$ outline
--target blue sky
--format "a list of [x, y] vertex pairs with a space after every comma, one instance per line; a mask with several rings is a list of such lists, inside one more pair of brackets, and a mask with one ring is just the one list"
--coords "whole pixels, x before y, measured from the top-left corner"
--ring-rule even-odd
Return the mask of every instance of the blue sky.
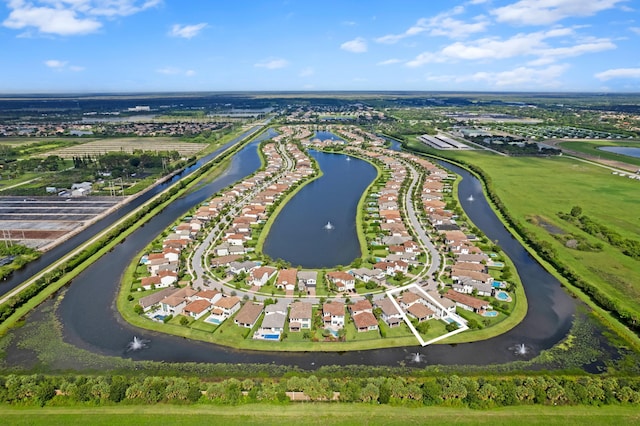
[[269, 90], [420, 90], [499, 91], [640, 91], [640, 0], [382, 0], [257, 0], [235, 1], [201, 0], [0, 0], [0, 93]]

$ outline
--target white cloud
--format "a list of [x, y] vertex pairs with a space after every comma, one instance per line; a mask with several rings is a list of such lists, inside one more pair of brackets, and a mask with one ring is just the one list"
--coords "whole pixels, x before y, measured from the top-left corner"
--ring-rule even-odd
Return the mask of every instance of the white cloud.
[[161, 68], [156, 70], [157, 73], [168, 75], [182, 75], [188, 77], [194, 76], [196, 74], [195, 71], [191, 70], [185, 70], [181, 69], [181, 68], [168, 66], [168, 67]]
[[50, 68], [57, 71], [66, 71], [79, 72], [84, 71], [85, 67], [74, 65], [68, 65], [69, 63], [68, 61], [64, 61], [55, 59], [45, 60], [44, 63], [45, 65]]
[[452, 10], [437, 15], [431, 18], [421, 18], [412, 26], [403, 33], [386, 35], [376, 39], [377, 43], [394, 44], [403, 39], [423, 33], [433, 36], [444, 36], [455, 39], [465, 38], [472, 34], [485, 31], [489, 23], [486, 17], [481, 15], [474, 18], [474, 22], [465, 22], [451, 17], [465, 11], [461, 6]]
[[307, 77], [311, 76], [315, 74], [315, 70], [313, 68], [309, 67], [302, 69], [299, 74], [300, 77]]
[[640, 35], [640, 27], [632, 27], [628, 29], [630, 29], [630, 31], [631, 31], [638, 35]]
[[579, 17], [590, 16], [604, 10], [609, 9], [624, 0], [522, 0], [506, 6], [497, 8], [492, 10], [491, 14], [495, 16], [498, 22], [504, 22], [519, 25], [548, 25], [559, 21], [568, 17]]
[[390, 65], [402, 62], [400, 59], [399, 59], [394, 58], [379, 62], [378, 61], [377, 65], [385, 66], [386, 65]]
[[254, 66], [257, 67], [269, 69], [271, 70], [283, 68], [289, 65], [288, 61], [284, 59], [270, 59], [255, 64]]
[[564, 73], [568, 69], [568, 65], [555, 65], [545, 68], [520, 67], [510, 70], [503, 71], [477, 72], [473, 74], [457, 75], [435, 75], [429, 74], [424, 78], [428, 81], [432, 81], [440, 83], [486, 83], [489, 87], [501, 89], [508, 88], [513, 88], [525, 90], [530, 90], [537, 87], [558, 87], [560, 84], [559, 79]]
[[595, 74], [596, 78], [603, 81], [620, 78], [640, 78], [640, 68], [620, 68], [616, 69], [611, 69]]
[[55, 69], [60, 69], [65, 67], [67, 63], [67, 61], [63, 61], [52, 59], [51, 60], [47, 60], [44, 62], [47, 67]]
[[175, 37], [179, 37], [183, 38], [190, 39], [199, 34], [207, 25], [206, 23], [199, 23], [201, 24], [189, 25], [181, 25], [177, 24], [173, 25], [169, 33], [170, 36]]
[[569, 67], [565, 64], [559, 64], [550, 66], [546, 68], [519, 67], [512, 70], [497, 72], [479, 72], [470, 76], [470, 80], [475, 81], [484, 81], [494, 87], [505, 87], [514, 86], [523, 89], [529, 90], [538, 87], [555, 87], [559, 85], [558, 77], [559, 79]]
[[420, 54], [413, 60], [407, 62], [406, 65], [410, 67], [417, 67], [430, 63], [446, 62], [446, 59], [444, 56], [440, 55], [430, 52], [424, 52]]
[[425, 52], [408, 62], [408, 66], [414, 67], [436, 62], [448, 62], [461, 60], [478, 61], [497, 60], [525, 56], [535, 57], [528, 64], [537, 66], [549, 64], [563, 58], [579, 56], [584, 54], [597, 52], [617, 48], [609, 39], [586, 38], [579, 40], [574, 45], [559, 47], [553, 47], [548, 44], [549, 39], [559, 38], [575, 35], [572, 28], [557, 28], [546, 31], [527, 33], [521, 33], [506, 39], [502, 39], [495, 37], [482, 38], [468, 42], [456, 42], [446, 46], [438, 52]]
[[99, 17], [127, 16], [160, 4], [160, 0], [150, 0], [143, 2], [135, 0], [9, 0], [8, 7], [11, 11], [8, 17], [1, 23], [5, 27], [18, 30], [35, 28], [39, 33], [67, 36], [88, 34], [95, 32], [100, 29], [103, 25]]
[[358, 36], [358, 38], [346, 42], [341, 44], [340, 48], [346, 51], [357, 53], [363, 53], [367, 51], [367, 44], [364, 38]]

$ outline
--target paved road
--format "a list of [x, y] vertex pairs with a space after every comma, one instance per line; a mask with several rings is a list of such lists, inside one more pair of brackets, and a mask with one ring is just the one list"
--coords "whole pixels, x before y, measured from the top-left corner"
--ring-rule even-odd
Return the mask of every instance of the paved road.
[[413, 203], [413, 195], [414, 189], [419, 178], [419, 174], [415, 168], [409, 163], [405, 163], [410, 173], [411, 182], [405, 194], [404, 207], [410, 225], [418, 236], [421, 245], [428, 250], [430, 263], [428, 269], [418, 277], [426, 277], [430, 282], [434, 272], [440, 272], [442, 262], [440, 253], [435, 247], [416, 213], [416, 207]]

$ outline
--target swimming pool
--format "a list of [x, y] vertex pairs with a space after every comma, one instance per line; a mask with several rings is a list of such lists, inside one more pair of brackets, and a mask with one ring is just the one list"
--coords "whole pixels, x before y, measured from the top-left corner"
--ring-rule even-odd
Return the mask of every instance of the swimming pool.
[[219, 319], [212, 316], [209, 316], [208, 318], [204, 320], [206, 322], [212, 324], [217, 325], [221, 324], [222, 320], [221, 322]]
[[500, 300], [501, 301], [505, 301], [509, 302], [512, 300], [508, 293], [504, 291], [497, 291], [495, 295], [496, 299]]
[[278, 334], [264, 334], [266, 335], [262, 335], [261, 337], [266, 340], [278, 340], [280, 339], [280, 335]]
[[495, 317], [499, 314], [498, 313], [497, 311], [485, 311], [482, 315], [482, 316], [487, 317]]

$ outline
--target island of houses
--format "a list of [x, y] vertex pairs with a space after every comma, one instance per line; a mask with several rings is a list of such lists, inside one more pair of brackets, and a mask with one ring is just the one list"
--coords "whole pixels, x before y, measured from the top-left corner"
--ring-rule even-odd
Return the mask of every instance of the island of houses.
[[[487, 250], [487, 241], [471, 232], [468, 224], [451, 208], [453, 176], [427, 160], [386, 148], [384, 139], [354, 127], [341, 127], [335, 132], [350, 142], [312, 139], [313, 132], [306, 126], [282, 126], [278, 137], [260, 146], [266, 165], [258, 172], [215, 195], [174, 226], [140, 260], [138, 277], [131, 287], [136, 310], [151, 321], [177, 323], [215, 334], [223, 325], [246, 329], [245, 338], [278, 342], [289, 340], [345, 341], [360, 335], [374, 339], [386, 336], [415, 335], [422, 345], [474, 327], [489, 325], [509, 313], [509, 283], [496, 279], [504, 265], [496, 253]], [[386, 180], [374, 186], [366, 196], [365, 223], [369, 256], [354, 265], [338, 270], [309, 270], [278, 264], [256, 252], [260, 235], [271, 214], [286, 195], [315, 176], [315, 166], [305, 149], [329, 149], [337, 147], [343, 152], [370, 161], [383, 171]], [[419, 183], [417, 202], [406, 194], [406, 184], [412, 180]], [[416, 221], [408, 221], [404, 205], [413, 202]], [[438, 257], [439, 267], [430, 276], [427, 272], [434, 256]], [[427, 250], [427, 243], [438, 252]]]

